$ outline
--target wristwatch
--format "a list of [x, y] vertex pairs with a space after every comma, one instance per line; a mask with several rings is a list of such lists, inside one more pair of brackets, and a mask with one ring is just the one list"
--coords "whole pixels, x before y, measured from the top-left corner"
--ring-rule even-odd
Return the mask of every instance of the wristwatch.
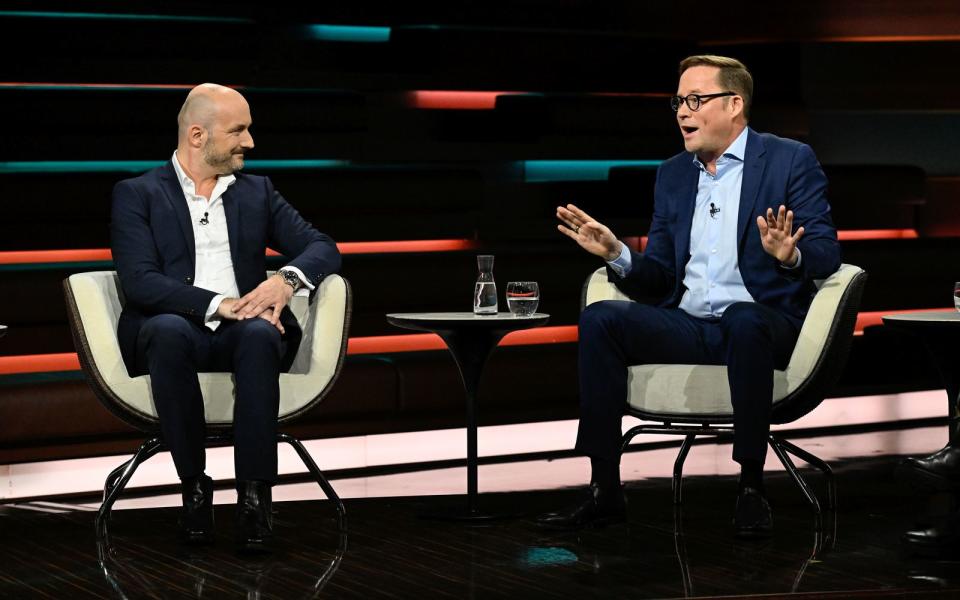
[[291, 286], [294, 292], [295, 292], [301, 287], [302, 283], [298, 275], [290, 270], [281, 270], [277, 272], [281, 276], [285, 283]]

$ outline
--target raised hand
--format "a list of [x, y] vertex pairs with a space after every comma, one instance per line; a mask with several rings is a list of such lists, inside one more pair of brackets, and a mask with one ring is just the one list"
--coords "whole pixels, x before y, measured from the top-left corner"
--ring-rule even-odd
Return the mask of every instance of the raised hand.
[[620, 254], [620, 242], [608, 227], [598, 222], [573, 204], [569, 204], [564, 207], [557, 207], [557, 218], [563, 223], [557, 226], [559, 231], [576, 242], [585, 250], [608, 261], [616, 259]]
[[805, 230], [802, 226], [793, 233], [793, 212], [786, 210], [785, 206], [781, 205], [775, 217], [772, 208], [767, 209], [766, 216], [757, 216], [757, 222], [763, 247], [766, 252], [777, 259], [781, 263], [788, 266], [796, 265], [799, 255], [796, 247]]

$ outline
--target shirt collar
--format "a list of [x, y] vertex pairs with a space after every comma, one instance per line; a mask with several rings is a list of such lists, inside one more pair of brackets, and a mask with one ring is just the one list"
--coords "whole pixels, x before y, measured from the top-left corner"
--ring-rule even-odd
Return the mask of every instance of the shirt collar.
[[[196, 196], [195, 184], [193, 180], [186, 174], [181, 165], [175, 149], [171, 160], [179, 182], [184, 191]], [[214, 194], [217, 188], [222, 187], [224, 190], [236, 181], [236, 177], [234, 174], [218, 176]]]
[[[746, 126], [738, 136], [722, 154], [718, 162], [721, 162], [724, 157], [735, 159], [741, 162], [744, 161], [745, 152], [749, 130]], [[692, 161], [700, 170], [706, 171], [705, 167], [695, 153]]]

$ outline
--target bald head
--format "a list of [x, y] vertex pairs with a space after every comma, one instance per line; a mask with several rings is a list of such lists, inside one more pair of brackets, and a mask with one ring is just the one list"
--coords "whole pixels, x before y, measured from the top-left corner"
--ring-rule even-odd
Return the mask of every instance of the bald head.
[[250, 129], [252, 122], [249, 105], [240, 93], [233, 89], [212, 83], [204, 83], [193, 88], [188, 94], [178, 116], [178, 156], [188, 169], [199, 173], [208, 172], [218, 175], [232, 173], [243, 168], [243, 154], [254, 147]]
[[204, 83], [195, 87], [188, 93], [187, 97], [178, 114], [178, 135], [181, 140], [189, 134], [190, 126], [197, 125], [209, 130], [213, 125], [220, 110], [226, 106], [240, 104], [246, 107], [247, 103], [241, 94], [235, 90], [218, 84], [210, 83]]

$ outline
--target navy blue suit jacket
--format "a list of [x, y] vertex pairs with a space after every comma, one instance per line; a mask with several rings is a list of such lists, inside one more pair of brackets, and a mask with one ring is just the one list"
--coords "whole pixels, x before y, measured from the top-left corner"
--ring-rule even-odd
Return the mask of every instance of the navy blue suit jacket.
[[[138, 177], [118, 182], [113, 191], [111, 234], [113, 257], [126, 301], [118, 325], [118, 337], [122, 355], [129, 372], [134, 374], [136, 340], [142, 323], [151, 316], [167, 313], [180, 315], [202, 326], [208, 306], [217, 292], [194, 286], [195, 266], [195, 244], [188, 206], [172, 163], [168, 162]], [[286, 264], [299, 268], [315, 287], [327, 275], [338, 271], [342, 262], [334, 240], [318, 231], [276, 192], [268, 177], [237, 173], [235, 182], [227, 190], [222, 198], [227, 224], [230, 250], [239, 292], [244, 296], [266, 279], [265, 251], [268, 246], [293, 259]], [[289, 368], [301, 337], [301, 331], [290, 309], [286, 307], [280, 317], [286, 331], [287, 349], [283, 369]]]
[[[778, 310], [800, 327], [815, 290], [812, 280], [826, 278], [840, 267], [840, 249], [826, 196], [827, 180], [811, 148], [802, 143], [768, 134], [759, 134], [750, 129], [748, 133], [744, 162], [738, 220], [738, 265], [746, 288], [756, 301]], [[689, 257], [690, 234], [700, 172], [691, 153], [684, 152], [665, 161], [658, 170], [654, 195], [654, 213], [644, 254], [632, 252], [632, 270], [622, 279], [609, 269], [610, 279], [627, 295], [666, 307], [677, 307], [684, 292], [683, 277]], [[785, 270], [777, 260], [763, 250], [756, 221], [756, 216], [765, 215], [768, 207], [776, 212], [781, 204], [794, 212], [794, 229], [802, 225], [806, 231], [798, 243], [802, 258], [800, 268]]]

